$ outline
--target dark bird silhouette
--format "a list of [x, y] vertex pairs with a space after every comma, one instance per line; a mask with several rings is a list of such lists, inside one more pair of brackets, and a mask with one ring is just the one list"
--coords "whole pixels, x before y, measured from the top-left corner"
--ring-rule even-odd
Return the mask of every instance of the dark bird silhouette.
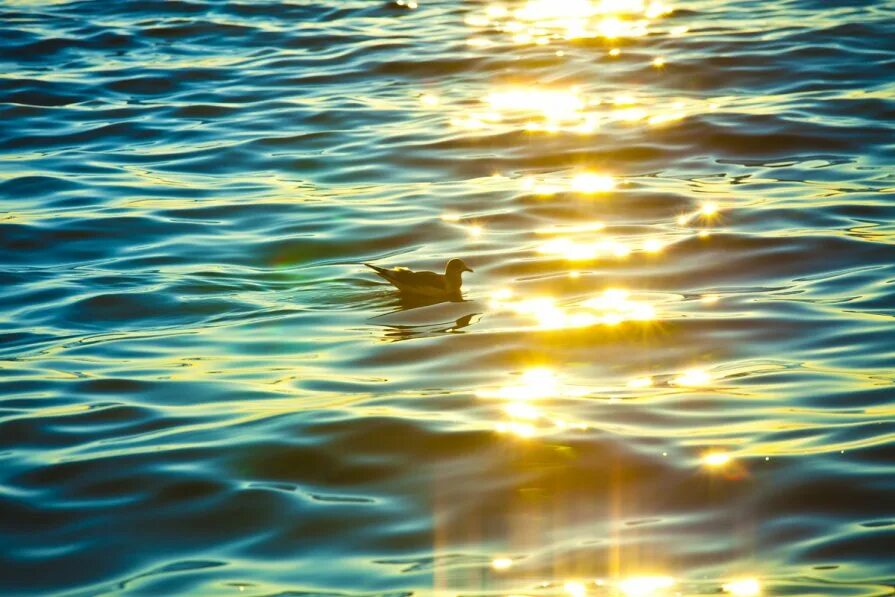
[[427, 271], [416, 272], [402, 267], [391, 269], [380, 267], [367, 263], [363, 264], [372, 269], [381, 277], [397, 288], [403, 294], [446, 301], [461, 301], [462, 272], [473, 272], [463, 260], [454, 258], [447, 263], [444, 274]]

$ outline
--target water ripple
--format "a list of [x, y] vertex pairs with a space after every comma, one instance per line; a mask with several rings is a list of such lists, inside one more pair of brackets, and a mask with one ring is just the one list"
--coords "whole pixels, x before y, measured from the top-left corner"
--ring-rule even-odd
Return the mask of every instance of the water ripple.
[[[663, 5], [619, 0], [469, 3], [362, 0], [290, 2], [11, 0], [0, 12], [0, 338], [0, 514], [0, 592], [17, 595], [206, 594], [383, 596], [756, 594], [879, 596], [893, 594], [893, 319], [895, 312], [893, 252], [895, 6], [886, 1], [683, 1]], [[463, 257], [476, 271], [464, 283], [466, 301], [410, 308], [360, 265], [368, 261], [438, 270], [448, 257]]]

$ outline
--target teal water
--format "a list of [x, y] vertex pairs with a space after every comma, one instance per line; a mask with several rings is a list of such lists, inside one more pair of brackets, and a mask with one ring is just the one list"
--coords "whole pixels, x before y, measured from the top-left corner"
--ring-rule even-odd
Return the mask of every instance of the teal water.
[[[895, 135], [895, 1], [699, 0], [641, 6], [638, 1], [467, 2], [295, 1], [6, 1], [0, 4], [0, 593], [7, 595], [545, 595], [895, 595]], [[420, 306], [403, 301], [361, 263], [440, 270], [451, 256], [470, 263], [462, 301]]]

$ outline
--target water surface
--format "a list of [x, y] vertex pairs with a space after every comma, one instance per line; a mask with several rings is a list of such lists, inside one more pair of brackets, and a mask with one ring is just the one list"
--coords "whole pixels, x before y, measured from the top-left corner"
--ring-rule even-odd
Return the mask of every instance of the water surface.
[[[136, 1], [7, 1], [0, 6], [0, 444], [0, 592], [12, 595], [752, 595], [883, 596], [895, 593], [895, 329], [895, 176], [895, 2], [683, 0], [667, 7], [630, 1], [466, 2]], [[477, 272], [466, 277], [465, 301], [410, 309], [361, 263], [440, 270], [449, 257], [463, 257]]]

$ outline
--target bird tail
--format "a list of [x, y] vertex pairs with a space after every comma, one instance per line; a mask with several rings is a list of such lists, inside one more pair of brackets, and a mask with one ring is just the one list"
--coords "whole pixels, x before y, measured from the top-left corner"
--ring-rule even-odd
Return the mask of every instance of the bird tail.
[[388, 282], [393, 283], [391, 273], [388, 269], [373, 265], [368, 263], [363, 263], [368, 267], [374, 271], [375, 273]]
[[383, 276], [385, 275], [387, 270], [384, 268], [370, 264], [371, 263], [366, 263], [362, 264], [370, 268], [380, 275]]

